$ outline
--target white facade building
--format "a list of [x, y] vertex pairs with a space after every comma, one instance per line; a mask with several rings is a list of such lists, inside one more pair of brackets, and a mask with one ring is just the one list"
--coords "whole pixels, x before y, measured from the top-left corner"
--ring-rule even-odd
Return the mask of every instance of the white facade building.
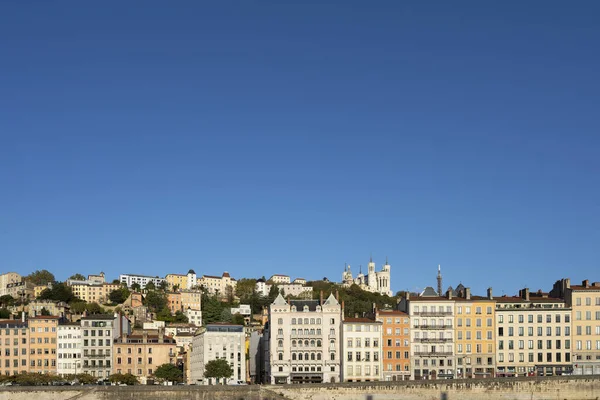
[[334, 296], [330, 295], [326, 301], [321, 300], [291, 300], [289, 304], [280, 293], [269, 308], [269, 323], [265, 330], [266, 343], [269, 353], [265, 360], [267, 377], [270, 384], [305, 383], [340, 382], [340, 337], [342, 311], [341, 306]]
[[142, 289], [146, 287], [149, 282], [153, 282], [157, 288], [165, 279], [157, 276], [154, 277], [150, 276], [130, 274], [121, 274], [119, 277], [119, 281], [122, 283], [126, 283], [127, 287], [129, 288], [135, 283], [139, 284]]
[[81, 325], [78, 323], [69, 323], [65, 324], [59, 324], [57, 330], [57, 374], [60, 376], [64, 376], [72, 374], [77, 374], [82, 372], [82, 334]]
[[267, 297], [269, 293], [271, 286], [272, 285], [267, 284], [265, 280], [261, 278], [259, 279], [258, 279], [255, 285], [255, 291], [260, 295], [264, 297]]
[[362, 289], [371, 292], [378, 293], [384, 295], [393, 296], [393, 292], [391, 289], [391, 267], [387, 260], [383, 266], [381, 271], [375, 271], [375, 264], [371, 257], [368, 267], [368, 271], [367, 275], [362, 274], [362, 268], [356, 278], [353, 278], [350, 265], [346, 265], [345, 269], [342, 276], [342, 284], [345, 286], [350, 286], [354, 284], [358, 285]]
[[251, 314], [251, 309], [250, 305], [246, 304], [240, 304], [239, 307], [230, 309], [232, 315], [239, 314], [245, 316], [250, 316]]
[[274, 283], [279, 285], [280, 284], [290, 284], [291, 282], [290, 276], [286, 275], [276, 274], [274, 276], [273, 274], [269, 280]]
[[382, 380], [382, 349], [383, 345], [382, 340], [382, 323], [365, 318], [345, 318], [343, 322], [342, 337], [342, 380], [346, 382], [354, 382], [377, 381]]
[[190, 360], [190, 366], [191, 374], [189, 382], [197, 385], [204, 384], [204, 385], [216, 383], [212, 378], [206, 378], [204, 375], [206, 364], [212, 360], [221, 359], [227, 360], [230, 364], [233, 370], [233, 375], [227, 379], [225, 383], [240, 382], [246, 382], [245, 336], [244, 327], [240, 325], [224, 324], [210, 324], [197, 332], [192, 341]]
[[202, 314], [201, 310], [196, 310], [189, 308], [185, 310], [184, 309], [184, 313], [188, 319], [188, 322], [197, 326], [201, 326], [202, 324]]

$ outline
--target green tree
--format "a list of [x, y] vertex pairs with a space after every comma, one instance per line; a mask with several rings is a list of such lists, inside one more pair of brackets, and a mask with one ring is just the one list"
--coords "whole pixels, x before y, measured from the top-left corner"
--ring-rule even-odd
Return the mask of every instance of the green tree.
[[172, 382], [183, 382], [183, 374], [181, 370], [176, 366], [172, 364], [167, 363], [161, 365], [156, 369], [154, 373], [154, 377], [161, 382], [169, 381]]
[[271, 287], [268, 295], [269, 303], [272, 303], [279, 294], [279, 287], [275, 284], [274, 283]]
[[153, 291], [156, 290], [156, 286], [152, 280], [145, 285], [145, 289], [149, 291]]
[[121, 373], [117, 373], [109, 376], [108, 380], [112, 383], [116, 383], [130, 385], [135, 385], [139, 383], [138, 378], [132, 374], [131, 373], [119, 374]]
[[204, 374], [206, 378], [214, 378], [218, 381], [219, 379], [226, 378], [230, 378], [233, 374], [233, 370], [232, 368], [226, 359], [221, 358], [209, 361], [205, 366], [205, 372]]
[[202, 301], [202, 311], [203, 323], [207, 324], [215, 322], [220, 322], [224, 308], [223, 304], [214, 296], [206, 296]]
[[53, 274], [47, 270], [43, 269], [44, 270], [38, 270], [24, 277], [24, 279], [36, 285], [46, 285], [49, 283], [55, 283], [55, 278]]
[[234, 324], [239, 325], [245, 325], [245, 321], [244, 316], [239, 313], [236, 313], [236, 314], [232, 316], [232, 320], [230, 321]]
[[84, 384], [93, 384], [97, 382], [98, 378], [86, 373], [76, 374], [76, 379], [79, 383]]
[[85, 276], [79, 273], [77, 273], [69, 277], [69, 279], [74, 280], [82, 280], [80, 281], [86, 280]]
[[159, 289], [163, 291], [167, 291], [168, 287], [168, 282], [165, 280], [163, 280], [159, 285]]
[[50, 310], [47, 310], [44, 306], [39, 313], [43, 316], [49, 316], [51, 315], [49, 311]]
[[130, 295], [130, 291], [125, 287], [121, 287], [118, 289], [116, 289], [112, 291], [109, 295], [109, 297], [110, 301], [114, 304], [122, 304]]
[[256, 279], [250, 279], [242, 278], [238, 280], [236, 287], [235, 293], [240, 299], [241, 303], [245, 303], [244, 299], [245, 300], [250, 298], [254, 292], [256, 284]]
[[220, 321], [218, 322], [228, 322], [228, 323], [232, 322], [233, 317], [229, 308], [223, 308], [222, 313], [221, 311]]
[[15, 304], [15, 299], [10, 295], [2, 295], [4, 296], [0, 296], [0, 305], [5, 306], [11, 306]]
[[40, 299], [47, 300], [51, 300], [67, 302], [71, 302], [75, 297], [71, 288], [63, 282], [59, 283], [53, 284], [51, 288], [48, 288], [41, 292]]
[[167, 297], [165, 293], [157, 291], [149, 291], [146, 295], [144, 301], [145, 305], [152, 311], [156, 313], [158, 312], [167, 306]]
[[11, 315], [11, 313], [8, 309], [4, 308], [0, 308], [0, 319], [9, 319]]
[[131, 285], [131, 290], [136, 291], [134, 292], [138, 292], [142, 289], [141, 288], [140, 284], [136, 282]]

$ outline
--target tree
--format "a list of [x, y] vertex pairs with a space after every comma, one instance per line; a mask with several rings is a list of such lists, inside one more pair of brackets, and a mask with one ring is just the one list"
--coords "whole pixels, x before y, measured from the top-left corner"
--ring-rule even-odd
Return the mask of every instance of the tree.
[[122, 304], [130, 295], [130, 291], [125, 287], [121, 287], [121, 288], [113, 290], [109, 295], [109, 297], [110, 301], [114, 304]]
[[55, 284], [41, 292], [40, 299], [49, 300], [68, 302], [72, 301], [75, 297], [71, 288], [63, 282]]
[[54, 283], [55, 279], [54, 275], [50, 272], [44, 269], [42, 270], [37, 270], [29, 275], [25, 276], [24, 279], [36, 285], [46, 285], [49, 283]]
[[11, 313], [8, 309], [4, 308], [1, 308], [0, 311], [0, 319], [9, 319], [11, 315]]
[[215, 378], [217, 381], [222, 378], [230, 378], [233, 374], [233, 370], [232, 368], [226, 359], [216, 359], [208, 362], [205, 366], [205, 372], [204, 374], [206, 378]]
[[202, 310], [203, 322], [206, 324], [216, 322], [220, 322], [224, 308], [223, 304], [214, 296], [208, 296], [205, 298], [203, 298], [201, 306]]
[[245, 321], [244, 316], [239, 313], [236, 313], [236, 314], [232, 316], [232, 323], [238, 325], [245, 325]]
[[48, 311], [45, 307], [42, 307], [41, 311], [40, 309], [40, 315], [45, 316], [49, 316], [51, 315], [49, 311], [49, 309]]
[[77, 273], [68, 278], [72, 280], [79, 280], [81, 281], [86, 280], [85, 276], [79, 273]]
[[247, 301], [253, 294], [255, 290], [256, 283], [256, 279], [250, 279], [242, 278], [237, 281], [235, 292], [236, 296], [240, 298], [240, 303], [247, 303]]
[[131, 285], [131, 290], [136, 291], [134, 292], [139, 292], [141, 289], [141, 287], [139, 283], [136, 282]]
[[145, 289], [149, 291], [151, 290], [153, 290], [151, 291], [156, 290], [156, 286], [153, 281], [148, 282], [145, 286]]
[[167, 291], [168, 287], [168, 282], [165, 280], [163, 280], [159, 285], [159, 289], [163, 291]]
[[2, 295], [4, 296], [0, 296], [0, 305], [5, 306], [10, 306], [15, 304], [15, 299], [10, 295]]
[[279, 294], [279, 289], [277, 285], [275, 284], [273, 284], [270, 289], [268, 297], [269, 301], [269, 303], [272, 303]]
[[144, 302], [147, 307], [153, 312], [157, 313], [158, 312], [167, 306], [167, 297], [165, 293], [157, 291], [149, 291], [146, 295]]
[[231, 312], [229, 308], [223, 308], [223, 309], [221, 313], [220, 321], [218, 322], [228, 322], [228, 323], [232, 322], [232, 317], [233, 319]]
[[117, 373], [109, 376], [108, 380], [112, 383], [119, 383], [129, 385], [135, 385], [139, 383], [138, 379], [137, 377], [130, 373], [120, 374], [121, 373]]
[[154, 373], [154, 377], [158, 380], [162, 382], [166, 381], [175, 382], [183, 382], [183, 374], [181, 370], [176, 366], [172, 364], [167, 363], [161, 365], [156, 369]]
[[75, 380], [76, 380], [81, 384], [93, 384], [97, 382], [98, 378], [86, 373], [81, 373], [74, 376]]
[[89, 314], [104, 314], [105, 312], [103, 308], [99, 304], [95, 303], [88, 303], [81, 301], [74, 301], [70, 303], [70, 310], [72, 314], [82, 314], [85, 310]]

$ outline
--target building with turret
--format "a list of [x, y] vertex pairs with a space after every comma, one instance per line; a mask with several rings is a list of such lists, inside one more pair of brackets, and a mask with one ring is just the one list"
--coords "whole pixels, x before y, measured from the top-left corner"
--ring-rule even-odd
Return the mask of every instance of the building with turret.
[[353, 278], [350, 265], [346, 265], [342, 277], [342, 284], [348, 287], [354, 284], [358, 285], [362, 289], [370, 292], [379, 293], [383, 295], [393, 296], [393, 293], [391, 289], [391, 267], [387, 259], [380, 272], [375, 270], [375, 264], [371, 258], [368, 265], [368, 270], [366, 275], [362, 273], [362, 267], [360, 268], [359, 273], [356, 278]]

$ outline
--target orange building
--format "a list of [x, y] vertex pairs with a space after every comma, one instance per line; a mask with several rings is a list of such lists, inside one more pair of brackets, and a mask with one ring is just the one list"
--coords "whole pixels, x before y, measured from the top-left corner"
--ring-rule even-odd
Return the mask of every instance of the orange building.
[[410, 376], [410, 324], [409, 315], [401, 311], [389, 310], [377, 310], [376, 315], [376, 320], [383, 323], [383, 381], [409, 380]]
[[30, 366], [28, 372], [33, 373], [56, 374], [57, 370], [56, 362], [57, 358], [57, 339], [58, 317], [54, 316], [40, 316], [36, 317], [32, 317], [28, 319], [29, 334], [30, 346], [29, 344], [30, 354], [29, 358]]

